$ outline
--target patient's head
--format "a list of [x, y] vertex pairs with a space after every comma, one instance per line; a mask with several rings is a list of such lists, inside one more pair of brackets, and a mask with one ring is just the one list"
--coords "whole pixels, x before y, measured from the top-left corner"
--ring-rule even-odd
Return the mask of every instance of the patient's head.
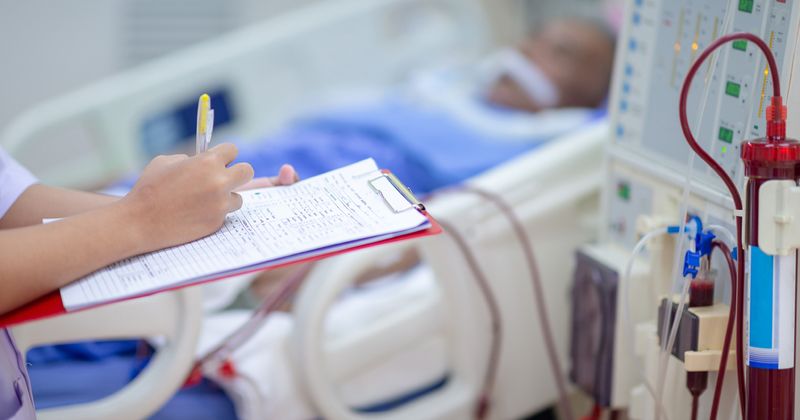
[[600, 105], [606, 96], [610, 82], [615, 43], [614, 34], [600, 23], [585, 19], [569, 18], [550, 21], [518, 46], [518, 54], [508, 54], [503, 58], [505, 71], [490, 88], [487, 98], [492, 102], [506, 107], [535, 112], [546, 108], [565, 107], [595, 107]]

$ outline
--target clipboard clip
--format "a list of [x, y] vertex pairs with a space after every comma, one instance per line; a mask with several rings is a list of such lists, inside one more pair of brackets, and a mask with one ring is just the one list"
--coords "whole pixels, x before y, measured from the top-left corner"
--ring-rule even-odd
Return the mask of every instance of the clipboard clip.
[[369, 180], [368, 183], [374, 192], [380, 195], [384, 201], [395, 213], [399, 213], [414, 208], [420, 211], [424, 211], [425, 207], [423, 203], [418, 200], [408, 187], [407, 187], [393, 174], [389, 172], [383, 172], [377, 177]]

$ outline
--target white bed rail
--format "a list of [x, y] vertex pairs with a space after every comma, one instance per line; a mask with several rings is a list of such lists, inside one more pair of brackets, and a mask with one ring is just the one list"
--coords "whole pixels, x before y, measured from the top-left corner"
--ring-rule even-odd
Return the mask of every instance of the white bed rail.
[[96, 401], [37, 411], [37, 417], [43, 420], [91, 420], [118, 419], [133, 420], [145, 418], [157, 411], [182, 385], [192, 368], [202, 320], [202, 297], [200, 287], [191, 287], [176, 291], [87, 310], [54, 318], [31, 322], [13, 328], [12, 332], [22, 354], [26, 354], [29, 349], [37, 346], [89, 340], [109, 340], [145, 337], [163, 337], [165, 344], [159, 348], [145, 369], [125, 388], [109, 396]]
[[158, 119], [196, 100], [201, 92], [225, 91], [232, 117], [230, 125], [218, 125], [215, 135], [218, 141], [230, 136], [249, 139], [273, 130], [329, 92], [336, 92], [353, 87], [385, 87], [403, 80], [410, 72], [433, 63], [473, 57], [490, 47], [491, 32], [480, 0], [338, 0], [318, 3], [185, 50], [47, 102], [27, 111], [14, 120], [0, 136], [0, 144], [45, 182], [70, 187], [94, 187], [141, 167], [150, 157], [142, 142], [145, 121], [159, 121], [155, 142], [177, 130], [175, 121]]
[[[341, 419], [471, 419], [486, 364], [490, 339], [488, 310], [463, 259], [447, 235], [437, 237], [364, 251], [332, 259], [317, 267], [302, 289], [297, 305], [293, 348], [301, 381], [321, 417]], [[607, 125], [602, 123], [576, 134], [560, 139], [473, 179], [470, 183], [499, 194], [512, 205], [523, 222], [534, 246], [544, 283], [545, 295], [558, 351], [565, 364], [569, 325], [568, 292], [573, 270], [573, 254], [576, 247], [595, 237], [602, 168], [601, 154], [607, 135]], [[500, 303], [504, 331], [498, 381], [493, 391], [492, 419], [521, 418], [553, 404], [557, 397], [539, 326], [530, 278], [519, 247], [508, 223], [493, 206], [472, 195], [443, 195], [426, 204], [433, 215], [460, 228], [468, 238], [489, 278], [493, 293]], [[425, 262], [432, 267], [441, 292], [437, 302], [422, 301], [384, 319], [372, 320], [370, 329], [339, 338], [335, 347], [324, 340], [325, 315], [341, 293], [351, 286], [358, 275], [380, 260], [410, 246], [418, 247]], [[374, 366], [376, 361], [389, 358], [413, 343], [438, 338], [446, 340], [451, 377], [445, 387], [429, 395], [385, 413], [364, 415], [355, 412], [343, 402], [336, 386]]]

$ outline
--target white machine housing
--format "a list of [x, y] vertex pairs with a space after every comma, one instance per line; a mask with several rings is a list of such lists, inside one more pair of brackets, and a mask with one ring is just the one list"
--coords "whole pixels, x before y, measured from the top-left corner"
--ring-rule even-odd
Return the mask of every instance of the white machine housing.
[[[624, 24], [619, 38], [610, 102], [611, 141], [608, 146], [600, 247], [621, 248], [629, 253], [644, 231], [637, 229], [642, 219], [661, 221], [661, 225], [679, 224], [684, 211], [701, 216], [705, 223], [723, 224], [734, 232], [733, 203], [723, 185], [699, 158], [693, 158], [680, 129], [678, 118], [678, 97], [685, 74], [693, 61], [711, 41], [726, 33], [751, 32], [760, 36], [769, 44], [777, 59], [789, 108], [788, 135], [796, 137], [800, 127], [800, 119], [792, 117], [792, 110], [800, 107], [798, 85], [791, 82], [794, 68], [798, 65], [797, 43], [800, 9], [796, 3], [781, 1], [713, 0], [691, 1], [630, 0], [626, 2]], [[735, 43], [719, 50], [717, 65], [711, 59], [696, 76], [689, 99], [688, 116], [696, 138], [739, 184], [743, 185], [743, 169], [739, 157], [739, 145], [743, 140], [761, 137], [765, 134], [764, 115], [771, 88], [765, 62], [756, 48], [748, 43]], [[691, 398], [685, 387], [685, 371], [681, 362], [670, 357], [664, 404], [670, 418], [688, 418]], [[640, 385], [644, 377], [655, 386], [658, 341], [639, 338], [638, 362], [629, 364], [623, 375], [632, 375]], [[673, 293], [672, 255], [678, 249], [676, 244], [648, 254], [651, 261], [660, 260], [661, 264], [651, 265], [651, 281], [661, 294]], [[651, 418], [654, 414], [652, 398], [642, 385], [632, 391], [629, 403], [632, 418]], [[650, 322], [639, 325], [645, 338], [652, 334], [659, 301], [643, 297], [630, 302], [648, 311]], [[735, 375], [732, 370], [727, 376], [721, 416], [727, 419]], [[727, 302], [730, 297], [726, 271], [721, 270], [715, 300]], [[710, 397], [704, 396], [700, 405], [700, 417], [709, 415]], [[683, 202], [684, 185], [689, 181], [688, 203]], [[731, 23], [726, 28], [726, 10]], [[714, 385], [712, 372], [709, 389]], [[629, 399], [620, 395], [620, 403]]]

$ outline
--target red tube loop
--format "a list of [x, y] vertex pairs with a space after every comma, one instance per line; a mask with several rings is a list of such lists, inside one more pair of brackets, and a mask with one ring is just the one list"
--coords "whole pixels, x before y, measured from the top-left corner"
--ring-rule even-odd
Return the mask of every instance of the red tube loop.
[[[773, 98], [771, 103], [782, 112], [771, 111], [771, 121], [776, 122], [772, 129], [779, 133], [780, 124], [777, 120], [776, 115], [785, 119], [785, 112], [782, 107], [780, 84], [778, 69], [775, 58], [767, 44], [753, 33], [735, 33], [723, 36], [714, 41], [700, 54], [687, 73], [681, 90], [679, 104], [679, 115], [682, 131], [689, 146], [721, 179], [730, 193], [736, 209], [741, 212], [743, 208], [742, 198], [734, 182], [721, 166], [700, 146], [693, 135], [688, 121], [686, 109], [691, 82], [704, 61], [717, 49], [726, 43], [738, 40], [746, 40], [751, 42], [759, 48], [766, 58], [771, 76], [773, 92]], [[742, 232], [742, 215], [736, 216], [738, 259], [737, 257], [736, 327], [737, 333], [736, 348], [738, 388], [741, 411], [745, 413], [744, 344], [743, 340], [744, 334], [743, 314], [744, 300], [744, 265], [746, 249], [743, 245]], [[715, 390], [715, 401], [719, 398]], [[785, 122], [783, 128], [785, 134]]]

